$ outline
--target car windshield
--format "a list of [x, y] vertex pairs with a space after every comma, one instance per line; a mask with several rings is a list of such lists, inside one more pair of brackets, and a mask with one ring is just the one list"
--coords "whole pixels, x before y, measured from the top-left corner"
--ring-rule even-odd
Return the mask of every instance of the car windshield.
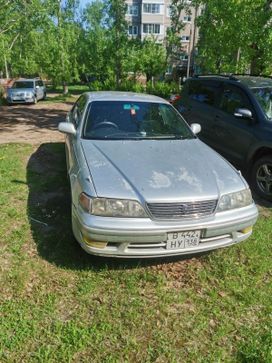
[[255, 87], [251, 89], [255, 95], [268, 119], [272, 119], [272, 87]]
[[34, 86], [33, 82], [31, 81], [16, 81], [12, 86], [12, 88], [18, 89], [25, 88], [33, 88]]
[[181, 139], [186, 139], [195, 137], [189, 127], [175, 109], [170, 105], [162, 103], [123, 101], [93, 101], [90, 105], [87, 115], [83, 132], [83, 137], [89, 139], [109, 139], [114, 140], [119, 139], [172, 139], [176, 138]]

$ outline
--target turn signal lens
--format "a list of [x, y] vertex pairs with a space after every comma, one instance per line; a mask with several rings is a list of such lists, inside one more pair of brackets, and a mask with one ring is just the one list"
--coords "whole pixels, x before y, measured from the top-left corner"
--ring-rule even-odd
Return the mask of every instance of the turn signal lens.
[[101, 241], [96, 241], [92, 240], [89, 238], [85, 236], [83, 238], [85, 243], [89, 246], [91, 247], [103, 249], [107, 246], [107, 242]]
[[86, 195], [85, 193], [81, 193], [79, 196], [79, 203], [83, 209], [87, 212], [90, 212], [91, 206], [91, 198]]
[[247, 227], [241, 230], [240, 232], [244, 234], [246, 234], [252, 231], [252, 226], [248, 226], [250, 227]]

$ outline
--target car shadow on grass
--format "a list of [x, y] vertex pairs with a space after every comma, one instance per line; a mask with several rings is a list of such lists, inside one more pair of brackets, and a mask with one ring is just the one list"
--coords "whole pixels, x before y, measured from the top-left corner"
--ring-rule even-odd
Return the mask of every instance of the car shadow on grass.
[[145, 266], [162, 265], [172, 262], [190, 259], [190, 256], [153, 259], [122, 259], [104, 258], [90, 255], [83, 251], [73, 236], [71, 226], [70, 190], [66, 172], [65, 147], [63, 143], [44, 143], [33, 153], [29, 159], [27, 166], [27, 182], [29, 190], [28, 201], [28, 217], [33, 238], [37, 246], [38, 254], [47, 261], [63, 268], [76, 270], [89, 269], [100, 270], [105, 268], [116, 269], [136, 268]]

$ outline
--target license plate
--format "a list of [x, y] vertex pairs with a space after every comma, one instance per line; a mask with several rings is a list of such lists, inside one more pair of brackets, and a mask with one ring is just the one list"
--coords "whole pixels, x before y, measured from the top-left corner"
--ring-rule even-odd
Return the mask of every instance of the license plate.
[[168, 233], [167, 238], [166, 250], [167, 249], [181, 249], [192, 248], [198, 246], [200, 239], [201, 231], [197, 230], [198, 231], [192, 231], [176, 232]]

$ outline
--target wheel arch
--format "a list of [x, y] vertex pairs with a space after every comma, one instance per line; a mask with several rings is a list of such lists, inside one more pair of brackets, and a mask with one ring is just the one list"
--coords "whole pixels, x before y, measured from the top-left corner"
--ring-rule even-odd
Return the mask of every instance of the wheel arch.
[[251, 157], [249, 159], [249, 170], [252, 167], [257, 160], [265, 156], [272, 156], [272, 147], [265, 146], [261, 146], [263, 147], [260, 147], [252, 153]]

